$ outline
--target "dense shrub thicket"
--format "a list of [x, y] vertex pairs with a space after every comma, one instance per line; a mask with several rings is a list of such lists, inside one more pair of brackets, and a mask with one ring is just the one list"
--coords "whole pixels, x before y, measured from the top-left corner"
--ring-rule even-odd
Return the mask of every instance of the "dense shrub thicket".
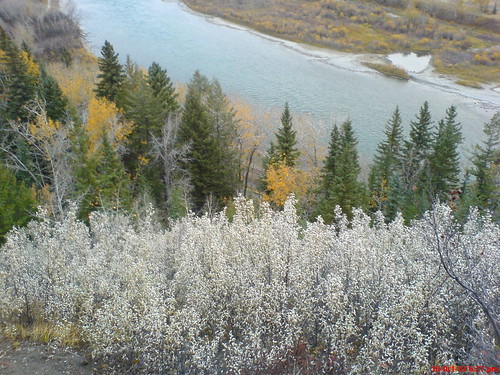
[[97, 211], [91, 215], [90, 227], [77, 220], [75, 210], [62, 221], [55, 221], [42, 215], [25, 228], [12, 230], [0, 252], [0, 316], [3, 322], [42, 320], [77, 329], [90, 346], [95, 357], [131, 365], [136, 373], [159, 374], [285, 374], [289, 373], [328, 374], [406, 374], [429, 371], [432, 365], [461, 364], [498, 365], [498, 353], [495, 349], [495, 332], [487, 314], [498, 322], [499, 302], [500, 227], [474, 210], [460, 228], [447, 205], [439, 205], [408, 227], [399, 216], [388, 225], [381, 216], [374, 220], [356, 210], [351, 223], [337, 209], [334, 224], [328, 226], [321, 221], [301, 225], [291, 198], [282, 211], [274, 211], [264, 204], [257, 212], [252, 202], [239, 198], [236, 202], [236, 213], [231, 221], [222, 213], [212, 217], [189, 216], [178, 221], [167, 230], [158, 227], [152, 213], [141, 219]]

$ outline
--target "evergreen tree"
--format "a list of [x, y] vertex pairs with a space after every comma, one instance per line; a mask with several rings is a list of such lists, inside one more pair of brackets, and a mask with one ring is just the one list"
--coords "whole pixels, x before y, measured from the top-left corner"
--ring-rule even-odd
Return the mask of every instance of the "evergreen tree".
[[401, 149], [403, 141], [402, 133], [401, 116], [397, 106], [391, 118], [388, 122], [385, 128], [385, 135], [386, 139], [378, 145], [374, 161], [369, 174], [369, 186], [372, 193], [372, 206], [377, 210], [381, 210], [388, 220], [394, 219], [400, 205], [399, 199], [401, 194], [399, 181], [400, 177]]
[[148, 70], [147, 82], [153, 93], [153, 94], [158, 101], [162, 110], [162, 117], [166, 117], [170, 113], [179, 109], [179, 105], [177, 99], [177, 94], [172, 82], [168, 76], [166, 70], [161, 68], [160, 64], [153, 62]]
[[24, 107], [28, 103], [34, 99], [39, 81], [40, 70], [38, 65], [28, 53], [24, 51], [20, 51], [14, 44], [5, 42], [6, 49], [4, 50], [5, 54], [6, 69], [5, 80], [6, 112], [6, 120], [16, 120], [27, 121], [28, 115]]
[[420, 109], [415, 121], [410, 121], [410, 129], [409, 140], [405, 142], [403, 153], [403, 159], [401, 165], [404, 198], [403, 209], [403, 217], [408, 221], [421, 214], [430, 208], [432, 204], [432, 199], [428, 199], [432, 194], [429, 156], [431, 151], [433, 139], [431, 116], [427, 100]]
[[347, 120], [341, 125], [340, 133], [335, 126], [332, 132], [329, 148], [329, 152], [324, 165], [322, 176], [321, 190], [320, 213], [328, 223], [333, 217], [334, 206], [338, 205], [348, 216], [351, 216], [353, 207], [357, 207], [363, 204], [365, 193], [363, 186], [358, 180], [360, 169], [357, 150], [356, 149], [357, 141], [352, 128], [351, 120]]
[[47, 115], [52, 121], [62, 121], [68, 108], [68, 100], [63, 93], [59, 86], [58, 82], [43, 69], [42, 68], [40, 85], [38, 87], [38, 94], [45, 104]]
[[15, 226], [21, 226], [25, 224], [31, 219], [35, 209], [35, 203], [34, 192], [25, 186], [22, 182], [18, 181], [13, 173], [3, 165], [0, 164], [0, 245], [4, 242], [6, 233]]
[[188, 86], [179, 134], [179, 143], [190, 145], [185, 166], [189, 173], [192, 187], [192, 196], [195, 209], [200, 210], [209, 197], [213, 197], [220, 203], [223, 198], [230, 198], [234, 195], [238, 182], [238, 173], [237, 154], [235, 148], [237, 123], [234, 116], [234, 111], [222, 91], [217, 81], [209, 82], [200, 72], [196, 72]]
[[286, 103], [281, 118], [281, 126], [275, 135], [277, 140], [274, 149], [274, 151], [270, 158], [272, 163], [277, 162], [284, 162], [287, 166], [291, 167], [295, 166], [300, 153], [296, 147], [297, 142], [296, 137], [296, 132], [293, 128], [293, 120], [290, 112], [288, 103]]
[[179, 132], [179, 141], [190, 145], [186, 167], [190, 175], [190, 179], [192, 186], [192, 199], [196, 210], [200, 210], [203, 206], [209, 195], [217, 190], [217, 155], [215, 154], [216, 144], [210, 124], [208, 120], [208, 115], [202, 103], [199, 93], [189, 91], [185, 101], [181, 125]]
[[[121, 99], [125, 117], [134, 124], [132, 130], [128, 136], [128, 151], [124, 157], [124, 162], [127, 170], [133, 177], [135, 181], [144, 185], [152, 184], [156, 186], [161, 183], [159, 175], [160, 169], [158, 165], [152, 165], [150, 160], [151, 142], [153, 136], [159, 137], [164, 124], [164, 120], [160, 101], [154, 94], [152, 88], [148, 85], [147, 80], [140, 68], [127, 56], [125, 67], [125, 78]], [[158, 200], [160, 196], [153, 194]], [[142, 190], [146, 187], [142, 185]], [[142, 178], [137, 179], [138, 175]]]
[[440, 199], [447, 199], [447, 196], [453, 188], [458, 188], [457, 184], [459, 180], [458, 176], [460, 172], [460, 161], [458, 147], [462, 140], [461, 129], [461, 125], [456, 120], [457, 114], [456, 107], [452, 106], [446, 110], [446, 119], [438, 121], [438, 128], [436, 137], [432, 147], [432, 153], [430, 156], [430, 166], [432, 190], [432, 195], [430, 199], [437, 197]]
[[122, 65], [119, 62], [117, 53], [115, 53], [113, 46], [106, 40], [101, 50], [102, 57], [98, 58], [99, 72], [98, 77], [99, 81], [95, 90], [96, 96], [100, 98], [102, 97], [107, 99], [112, 102], [116, 103], [119, 107], [119, 97], [122, 92], [123, 85], [125, 78]]
[[101, 144], [95, 165], [93, 193], [93, 200], [92, 205], [94, 209], [100, 207], [113, 210], [126, 209], [130, 208], [130, 200], [129, 179], [117, 154], [110, 142], [108, 136], [104, 130], [101, 137]]
[[497, 112], [488, 123], [486, 123], [483, 130], [486, 138], [482, 145], [476, 145], [473, 153], [472, 160], [473, 166], [469, 172], [475, 177], [475, 180], [470, 188], [470, 195], [472, 195], [471, 203], [481, 208], [490, 210], [496, 219], [500, 218], [500, 112]]
[[342, 124], [341, 133], [341, 152], [339, 156], [339, 162], [337, 168], [340, 181], [338, 192], [338, 202], [343, 211], [350, 214], [352, 208], [362, 205], [364, 196], [362, 186], [358, 179], [360, 171], [359, 159], [356, 147], [357, 147], [357, 140], [354, 134], [351, 121], [347, 120]]
[[331, 223], [334, 217], [334, 208], [337, 203], [336, 198], [336, 192], [334, 189], [338, 182], [338, 171], [339, 157], [342, 149], [340, 132], [336, 124], [335, 124], [332, 130], [329, 145], [327, 158], [325, 158], [324, 165], [322, 169], [320, 190], [319, 195], [318, 211], [317, 215], [321, 215], [326, 223]]
[[421, 107], [419, 113], [416, 117], [417, 121], [410, 121], [409, 146], [415, 150], [415, 155], [419, 160], [423, 160], [429, 154], [433, 140], [432, 133], [432, 120], [428, 103], [426, 100]]
[[97, 158], [89, 155], [89, 151], [90, 147], [89, 138], [81, 122], [77, 121], [72, 129], [70, 134], [71, 150], [71, 163], [73, 168], [75, 184], [74, 199], [79, 202], [79, 218], [84, 221], [88, 221], [88, 215], [95, 209], [95, 198], [93, 194], [93, 190], [96, 184], [95, 177]]

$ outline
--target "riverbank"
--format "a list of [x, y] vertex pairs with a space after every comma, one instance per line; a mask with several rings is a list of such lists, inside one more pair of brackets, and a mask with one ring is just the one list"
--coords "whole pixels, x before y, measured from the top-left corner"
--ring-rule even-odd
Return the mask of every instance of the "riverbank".
[[380, 0], [354, 1], [347, 2], [332, 0], [326, 2], [313, 0], [306, 2], [295, 0], [278, 0], [268, 3], [257, 0], [250, 0], [242, 4], [234, 0], [228, 0], [223, 3], [204, 0], [183, 0], [191, 9], [204, 14], [212, 15], [266, 34], [295, 42], [356, 54], [373, 53], [383, 55], [396, 52], [426, 54], [433, 55], [434, 66], [439, 73], [453, 76], [457, 83], [464, 86], [479, 87], [490, 83], [500, 86], [500, 52], [498, 48], [500, 41], [500, 16], [492, 10], [479, 10], [471, 1], [465, 1], [461, 9], [456, 9], [445, 1], [436, 1], [432, 3], [425, 0], [414, 1], [410, 4], [404, 0], [400, 6], [388, 6], [386, 1]]
[[[341, 69], [357, 73], [374, 74], [382, 74], [366, 66], [365, 63], [374, 63], [387, 64], [391, 63], [387, 54], [365, 53], [354, 53], [339, 51], [284, 39], [258, 31], [248, 26], [235, 23], [219, 17], [203, 13], [191, 8], [186, 1], [178, 1], [184, 10], [205, 18], [208, 21], [217, 25], [244, 31], [273, 42], [304, 55], [313, 60]], [[418, 71], [411, 71], [406, 65], [401, 67], [408, 71], [411, 80], [419, 84], [474, 100], [477, 107], [491, 112], [500, 111], [500, 86], [493, 83], [483, 84], [483, 88], [473, 88], [456, 83], [456, 77], [437, 72], [433, 64], [433, 59], [429, 58], [426, 65]]]

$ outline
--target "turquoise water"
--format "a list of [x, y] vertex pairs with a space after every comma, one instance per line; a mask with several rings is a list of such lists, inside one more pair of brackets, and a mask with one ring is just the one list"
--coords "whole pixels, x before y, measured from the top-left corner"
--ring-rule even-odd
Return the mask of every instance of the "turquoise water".
[[324, 122], [324, 137], [326, 142], [329, 132], [328, 128], [336, 119], [338, 123], [349, 116], [357, 133], [360, 153], [370, 156], [383, 136], [382, 132], [396, 105], [399, 105], [406, 127], [424, 101], [428, 99], [433, 116], [437, 120], [444, 116], [446, 108], [453, 104], [457, 106], [467, 144], [477, 142], [482, 133], [482, 125], [491, 118], [492, 111], [483, 109], [473, 100], [411, 81], [406, 82], [371, 73], [355, 72], [326, 64], [321, 60], [298, 52], [277, 41], [262, 37], [241, 29], [229, 27], [212, 22], [206, 18], [188, 11], [176, 1], [146, 0], [74, 0], [91, 48], [97, 55], [106, 38], [110, 41], [123, 60], [127, 54], [136, 62], [146, 67], [154, 60], [167, 69], [170, 77], [176, 82], [187, 82], [195, 70], [199, 70], [208, 77], [217, 77], [227, 94], [236, 95], [253, 105], [264, 108], [282, 108], [286, 100], [295, 114], [310, 114]]

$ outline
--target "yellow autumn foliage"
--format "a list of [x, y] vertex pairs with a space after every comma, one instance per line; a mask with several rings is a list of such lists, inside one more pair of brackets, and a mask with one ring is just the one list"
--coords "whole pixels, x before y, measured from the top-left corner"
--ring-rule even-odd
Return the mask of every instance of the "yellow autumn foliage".
[[115, 104], [103, 98], [98, 100], [94, 95], [90, 100], [88, 106], [88, 111], [87, 120], [85, 124], [86, 131], [89, 137], [90, 145], [90, 151], [92, 154], [95, 150], [103, 131], [105, 131], [110, 135], [114, 142], [123, 142], [131, 130], [131, 124], [121, 121], [119, 111]]
[[61, 127], [60, 122], [52, 120], [46, 116], [46, 114], [41, 115], [37, 116], [34, 122], [29, 123], [28, 127], [31, 135], [35, 137], [38, 141], [47, 140], [51, 139], [53, 137], [54, 133], [58, 131]]
[[21, 51], [20, 53], [20, 57], [26, 66], [26, 73], [34, 78], [37, 78], [40, 74], [40, 70], [39, 66], [29, 54], [25, 51]]
[[74, 107], [86, 106], [94, 95], [93, 90], [95, 86], [96, 74], [96, 70], [83, 65], [75, 65], [68, 68], [61, 63], [53, 63], [48, 66], [47, 70], [58, 82], [62, 91]]
[[292, 193], [300, 200], [306, 197], [308, 191], [311, 185], [311, 178], [307, 173], [297, 168], [288, 166], [283, 163], [278, 163], [278, 164], [270, 166], [266, 172], [266, 185], [269, 193], [263, 195], [263, 200], [272, 204], [278, 207], [283, 207], [287, 199]]
[[27, 125], [29, 133], [37, 140], [35, 141], [44, 142], [48, 141], [50, 142], [53, 138], [55, 133], [62, 128], [62, 124], [58, 121], [54, 121], [47, 116], [46, 110], [44, 106], [41, 102], [37, 101], [29, 109], [32, 119]]

